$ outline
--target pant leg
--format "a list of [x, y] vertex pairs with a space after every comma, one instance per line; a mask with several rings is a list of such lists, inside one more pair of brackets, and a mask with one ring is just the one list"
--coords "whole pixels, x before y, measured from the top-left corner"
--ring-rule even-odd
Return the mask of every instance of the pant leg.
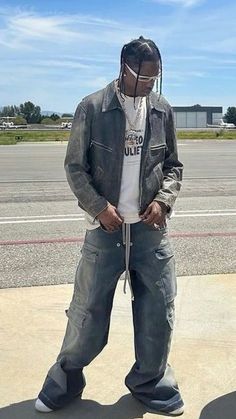
[[183, 404], [173, 370], [167, 362], [171, 343], [175, 309], [174, 304], [174, 299], [176, 295], [176, 284], [174, 256], [168, 238], [167, 229], [156, 230], [139, 222], [140, 225], [135, 227], [131, 233], [131, 238], [133, 245], [131, 249], [131, 281], [135, 299], [132, 303], [136, 361], [126, 378], [125, 383], [134, 396], [152, 409], [165, 412], [171, 411], [182, 406]]
[[124, 261], [124, 248], [122, 245], [122, 237], [121, 230], [113, 233], [107, 233], [99, 228], [98, 229], [87, 232], [82, 250], [82, 255], [77, 270], [75, 280], [73, 297], [67, 312], [68, 321], [65, 335], [61, 350], [54, 365], [50, 368], [39, 397], [49, 408], [56, 409], [62, 407], [76, 396], [81, 393], [85, 385], [85, 379], [82, 371], [84, 366], [88, 365], [101, 351], [107, 342], [110, 322], [110, 317], [115, 289], [119, 278], [125, 268]]

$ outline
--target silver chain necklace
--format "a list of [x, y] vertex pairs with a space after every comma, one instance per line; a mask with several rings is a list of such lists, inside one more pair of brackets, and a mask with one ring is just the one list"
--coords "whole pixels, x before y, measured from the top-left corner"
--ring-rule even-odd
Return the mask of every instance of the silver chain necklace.
[[143, 97], [141, 97], [141, 98], [138, 105], [136, 116], [133, 122], [131, 121], [126, 108], [125, 104], [125, 100], [123, 100], [120, 94], [120, 90], [118, 86], [118, 84], [116, 81], [115, 86], [118, 98], [120, 99], [120, 102], [125, 114], [127, 120], [129, 125], [129, 130], [126, 130], [127, 133], [127, 131], [131, 134], [135, 133], [137, 129], [136, 126], [139, 119], [140, 118], [143, 106]]

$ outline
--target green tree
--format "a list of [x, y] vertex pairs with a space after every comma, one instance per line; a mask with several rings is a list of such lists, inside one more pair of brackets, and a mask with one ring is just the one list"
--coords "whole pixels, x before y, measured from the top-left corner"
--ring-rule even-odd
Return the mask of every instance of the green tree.
[[53, 125], [54, 123], [54, 121], [49, 117], [45, 117], [41, 120], [41, 124], [49, 125]]
[[226, 114], [224, 116], [225, 121], [228, 123], [234, 123], [236, 126], [236, 107], [228, 107]]
[[0, 113], [0, 116], [7, 117], [7, 116], [12, 117], [17, 116], [19, 113], [19, 107], [18, 107], [15, 105], [8, 105], [3, 107]]
[[15, 125], [26, 125], [27, 123], [26, 119], [19, 115], [15, 117], [14, 122]]
[[41, 115], [41, 111], [40, 107], [33, 104], [33, 103], [29, 101], [22, 104], [20, 104], [20, 114], [26, 119], [27, 123], [40, 123], [42, 118]]
[[58, 120], [59, 118], [60, 120], [60, 116], [54, 113], [50, 115], [50, 118], [54, 121]]

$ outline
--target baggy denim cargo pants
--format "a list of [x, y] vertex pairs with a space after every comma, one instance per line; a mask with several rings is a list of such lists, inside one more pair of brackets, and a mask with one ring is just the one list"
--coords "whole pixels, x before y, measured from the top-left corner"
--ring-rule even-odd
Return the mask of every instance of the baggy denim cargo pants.
[[[173, 251], [170, 245], [167, 228], [156, 229], [141, 222], [131, 224], [129, 269], [134, 298], [132, 302], [135, 348], [135, 362], [125, 379], [125, 384], [134, 396], [152, 409], [166, 413], [179, 408], [183, 405], [178, 386], [175, 380], [173, 371], [167, 361], [170, 348], [174, 317], [174, 300], [177, 291]], [[101, 351], [107, 343], [112, 305], [115, 289], [118, 281], [125, 268], [125, 246], [123, 245], [121, 228], [117, 231], [110, 233], [99, 228], [87, 231], [82, 249], [82, 255], [76, 272], [73, 297], [67, 312], [68, 320], [66, 332], [60, 353], [55, 364], [50, 368], [39, 397], [49, 408], [56, 409], [61, 408], [75, 397], [81, 394], [86, 383], [83, 370]], [[118, 368], [116, 362], [113, 368]]]

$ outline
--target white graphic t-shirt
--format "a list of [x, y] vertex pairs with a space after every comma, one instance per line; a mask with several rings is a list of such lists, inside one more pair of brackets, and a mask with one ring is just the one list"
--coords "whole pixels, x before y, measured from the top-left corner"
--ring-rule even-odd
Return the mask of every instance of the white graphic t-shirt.
[[146, 97], [136, 97], [134, 106], [134, 97], [125, 96], [122, 98], [118, 95], [119, 98], [126, 115], [125, 149], [124, 156], [120, 195], [117, 209], [124, 218], [124, 223], [135, 223], [140, 221], [139, 212], [140, 208], [139, 201], [140, 190], [139, 189], [139, 180], [141, 157], [142, 150], [144, 139], [146, 123], [146, 114], [147, 110], [146, 105]]

